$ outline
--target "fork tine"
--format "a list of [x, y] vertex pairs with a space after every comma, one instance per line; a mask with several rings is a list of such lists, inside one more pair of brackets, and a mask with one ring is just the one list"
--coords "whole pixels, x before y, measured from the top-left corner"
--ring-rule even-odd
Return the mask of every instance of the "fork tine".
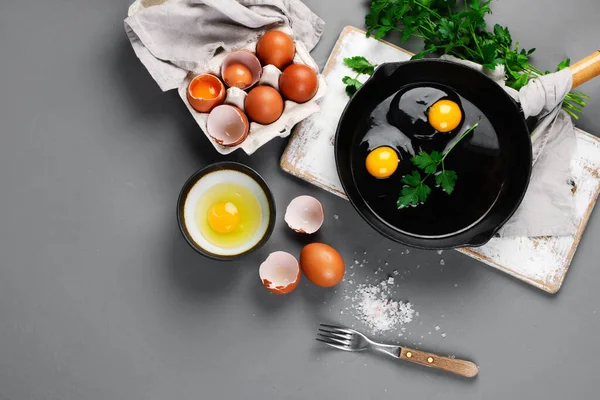
[[323, 327], [327, 328], [348, 334], [352, 334], [352, 331], [346, 328], [339, 326], [332, 325], [326, 324], [321, 323], [320, 326]]
[[344, 340], [331, 336], [320, 333], [317, 333], [318, 337], [322, 338], [329, 341], [329, 342], [333, 343], [342, 344], [340, 345], [350, 346], [351, 343], [349, 339], [344, 339]]
[[347, 351], [352, 351], [349, 347], [333, 344], [325, 340], [321, 339], [318, 337], [317, 336], [316, 340], [326, 344], [337, 349]]
[[340, 337], [338, 338], [350, 340], [352, 338], [352, 334], [346, 333], [341, 333], [334, 331], [327, 330], [325, 329], [320, 328], [319, 327], [318, 332], [326, 333], [330, 336]]

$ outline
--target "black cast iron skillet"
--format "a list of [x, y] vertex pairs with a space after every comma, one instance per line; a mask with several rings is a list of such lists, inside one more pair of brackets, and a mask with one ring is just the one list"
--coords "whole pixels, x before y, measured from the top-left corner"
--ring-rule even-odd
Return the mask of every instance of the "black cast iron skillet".
[[[373, 75], [352, 98], [345, 108], [338, 125], [335, 141], [335, 154], [338, 173], [346, 194], [361, 216], [374, 228], [386, 237], [409, 246], [427, 249], [442, 249], [480, 246], [488, 242], [516, 211], [525, 194], [531, 174], [532, 150], [528, 125], [518, 104], [498, 85], [484, 74], [462, 65], [438, 59], [427, 59], [397, 63], [386, 63], [379, 66]], [[429, 199], [416, 214], [410, 209], [408, 214], [399, 214], [392, 222], [375, 211], [375, 199], [364, 185], [365, 176], [359, 169], [364, 167], [364, 155], [357, 151], [375, 106], [408, 85], [439, 85], [450, 88], [476, 106], [490, 122], [497, 137], [500, 149], [496, 151], [498, 172], [502, 181], [492, 203], [485, 199], [486, 193], [484, 189], [461, 195], [457, 191], [451, 196], [457, 196], [448, 201], [452, 197]], [[473, 220], [473, 210], [482, 205], [477, 202], [488, 201], [478, 217]], [[574, 72], [574, 86], [598, 74], [598, 70], [583, 80]], [[489, 168], [487, 164], [478, 165], [478, 160], [472, 160], [473, 171]], [[397, 185], [400, 192], [402, 185], [397, 176], [395, 181], [390, 181], [390, 185]], [[465, 182], [471, 185], [485, 185], [480, 175], [479, 181]], [[400, 165], [411, 165], [406, 156]], [[589, 74], [590, 69], [586, 65], [581, 74]], [[600, 60], [599, 53], [594, 53], [595, 61]], [[460, 160], [463, 164], [471, 160]], [[402, 213], [408, 209], [396, 211]]]

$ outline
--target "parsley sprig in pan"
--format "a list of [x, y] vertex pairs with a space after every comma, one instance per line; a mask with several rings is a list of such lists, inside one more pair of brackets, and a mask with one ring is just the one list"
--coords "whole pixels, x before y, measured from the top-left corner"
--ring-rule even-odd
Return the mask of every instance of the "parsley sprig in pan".
[[[529, 64], [529, 57], [536, 49], [519, 49], [519, 42], [514, 44], [509, 29], [497, 24], [488, 32], [484, 16], [491, 13], [490, 0], [465, 0], [461, 1], [451, 0], [372, 0], [370, 12], [365, 19], [368, 35], [374, 34], [375, 38], [381, 38], [391, 31], [400, 31], [402, 43], [412, 36], [423, 38], [425, 46], [423, 51], [415, 55], [413, 59], [423, 58], [427, 54], [436, 53], [449, 54], [459, 58], [476, 62], [493, 70], [499, 65], [503, 65], [506, 71], [507, 85], [517, 90], [527, 84], [530, 79], [549, 73], [551, 71], [542, 71]], [[579, 91], [573, 91], [566, 96], [563, 107], [572, 117], [577, 118], [589, 97]], [[567, 58], [558, 65], [557, 70], [568, 67], [571, 61]]]
[[[435, 176], [435, 184], [448, 194], [451, 194], [454, 190], [458, 177], [456, 172], [445, 168], [445, 160], [448, 155], [460, 141], [475, 129], [480, 124], [481, 119], [460, 136], [444, 154], [437, 151], [433, 151], [429, 153], [423, 151], [414, 156], [411, 161], [418, 169], [413, 171], [411, 174], [403, 176], [402, 180], [405, 185], [401, 191], [397, 203], [397, 208], [400, 209], [410, 206], [415, 207], [425, 202], [432, 190], [426, 182], [431, 176]], [[426, 175], [423, 177], [420, 170]]]

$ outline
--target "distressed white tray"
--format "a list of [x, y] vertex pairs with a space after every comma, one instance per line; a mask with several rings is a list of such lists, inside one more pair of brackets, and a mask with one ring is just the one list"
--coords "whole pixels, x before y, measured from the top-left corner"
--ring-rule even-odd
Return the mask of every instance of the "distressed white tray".
[[[535, 238], [531, 237], [493, 238], [487, 245], [477, 248], [467, 248], [457, 250], [550, 293], [556, 293], [561, 286], [600, 192], [600, 139], [577, 128], [577, 148], [571, 166], [575, 187], [573, 191], [577, 216], [579, 220], [577, 234], [573, 236]], [[364, 31], [350, 26], [343, 30], [332, 52], [323, 72], [328, 85], [328, 90], [321, 102], [321, 111], [302, 122], [296, 129], [281, 159], [281, 168], [287, 172], [341, 197], [346, 198], [336, 171], [333, 146], [337, 122], [347, 101], [339, 101], [347, 98], [341, 78], [352, 71], [333, 67], [343, 63], [343, 58], [361, 54], [374, 63], [409, 60], [412, 54], [387, 42], [365, 37]]]

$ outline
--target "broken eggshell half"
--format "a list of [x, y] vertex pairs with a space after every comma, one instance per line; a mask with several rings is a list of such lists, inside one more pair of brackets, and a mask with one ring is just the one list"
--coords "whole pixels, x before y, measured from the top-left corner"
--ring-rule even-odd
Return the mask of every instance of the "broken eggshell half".
[[294, 290], [298, 285], [300, 278], [300, 268], [297, 259], [292, 255], [286, 252], [278, 251], [270, 254], [264, 262], [259, 266], [259, 275], [261, 280], [266, 288], [273, 293], [278, 294], [287, 294]]
[[229, 86], [237, 86], [232, 82], [228, 81], [226, 72], [229, 67], [236, 64], [240, 64], [248, 69], [252, 76], [249, 84], [237, 87], [243, 90], [245, 90], [255, 85], [259, 80], [262, 74], [262, 67], [257, 57], [249, 51], [245, 50], [238, 50], [232, 52], [226, 56], [221, 67], [220, 73], [225, 83]]
[[291, 201], [286, 210], [284, 220], [292, 230], [300, 233], [311, 234], [317, 232], [324, 222], [324, 211], [320, 202], [315, 197], [304, 195], [295, 198]]
[[210, 113], [207, 120], [207, 132], [216, 142], [223, 146], [230, 147], [235, 146], [243, 142], [248, 137], [250, 124], [245, 114], [237, 107], [230, 105], [221, 105], [214, 108]]

